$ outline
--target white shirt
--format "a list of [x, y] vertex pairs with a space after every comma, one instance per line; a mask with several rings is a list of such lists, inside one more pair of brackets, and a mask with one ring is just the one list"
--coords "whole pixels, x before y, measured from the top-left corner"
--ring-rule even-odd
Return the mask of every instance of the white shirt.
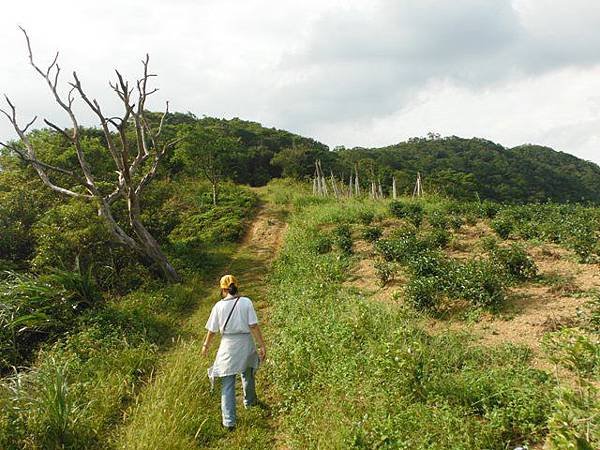
[[[240, 297], [231, 315], [224, 334], [250, 333], [250, 326], [259, 323], [251, 300], [246, 297]], [[219, 332], [223, 335], [223, 328], [228, 316], [236, 301], [235, 296], [227, 295], [228, 296], [216, 303], [213, 307], [205, 328], [209, 331], [214, 333]]]

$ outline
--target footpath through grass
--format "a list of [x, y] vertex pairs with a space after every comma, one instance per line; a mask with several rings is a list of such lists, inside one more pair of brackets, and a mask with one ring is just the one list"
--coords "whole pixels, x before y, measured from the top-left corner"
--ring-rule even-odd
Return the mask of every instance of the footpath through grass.
[[[212, 362], [218, 346], [216, 341], [209, 358], [203, 359], [200, 354], [205, 322], [213, 305], [219, 298], [218, 288], [208, 288], [196, 311], [185, 323], [186, 338], [176, 343], [130, 409], [116, 436], [116, 447], [126, 449], [251, 448], [261, 449], [274, 447], [274, 434], [269, 410], [256, 408], [245, 411], [238, 401], [238, 422], [235, 433], [225, 432], [221, 426], [220, 403], [220, 388], [217, 382], [212, 393], [206, 371]], [[283, 211], [279, 211], [267, 201], [260, 209], [249, 230], [246, 238], [223, 271], [235, 274], [240, 281], [242, 293], [253, 299], [262, 324], [268, 319], [267, 302], [269, 295], [267, 291], [266, 278], [284, 230]], [[260, 398], [267, 391], [263, 371], [259, 371], [257, 378], [257, 390]], [[262, 327], [270, 341], [268, 325]], [[217, 287], [218, 275], [213, 282]]]

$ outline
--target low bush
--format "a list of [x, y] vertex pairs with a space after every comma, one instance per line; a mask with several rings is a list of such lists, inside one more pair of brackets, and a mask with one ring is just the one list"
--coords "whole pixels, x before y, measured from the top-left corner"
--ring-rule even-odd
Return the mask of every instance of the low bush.
[[376, 226], [372, 226], [370, 227], [365, 227], [362, 231], [362, 238], [367, 241], [370, 242], [374, 242], [378, 241], [381, 237], [383, 233], [383, 231], [381, 227]]
[[348, 224], [342, 224], [337, 226], [334, 230], [334, 241], [337, 247], [345, 254], [351, 254], [353, 250], [353, 242], [350, 227]]
[[440, 289], [440, 279], [434, 276], [423, 276], [421, 277], [416, 277], [410, 280], [405, 289], [405, 298], [416, 310], [433, 310], [438, 306], [442, 293]]
[[404, 219], [408, 221], [418, 228], [421, 224], [424, 216], [424, 209], [420, 204], [411, 202], [399, 201], [392, 201], [389, 205], [390, 213], [395, 217]]
[[390, 262], [383, 259], [379, 259], [374, 262], [374, 267], [382, 287], [394, 279], [398, 269], [397, 263]]
[[424, 240], [427, 246], [433, 248], [446, 248], [450, 242], [452, 238], [451, 233], [444, 229], [432, 229], [430, 232], [424, 235]]
[[498, 265], [509, 277], [516, 281], [523, 281], [531, 279], [536, 276], [538, 271], [535, 262], [527, 253], [524, 247], [516, 242], [507, 247], [496, 246], [490, 250], [492, 261]]
[[365, 209], [358, 212], [358, 220], [361, 224], [366, 226], [370, 225], [373, 221], [375, 217], [375, 213], [373, 211], [366, 209]]
[[31, 358], [41, 343], [54, 340], [63, 333], [77, 326], [76, 318], [83, 309], [81, 305], [90, 306], [99, 301], [100, 297], [89, 277], [76, 273], [55, 270], [53, 276], [37, 277], [14, 273], [8, 273], [0, 283], [0, 352], [0, 372], [10, 367], [26, 364]]
[[493, 231], [494, 231], [503, 239], [508, 239], [514, 229], [514, 223], [508, 218], [496, 218], [490, 222], [490, 225]]
[[312, 247], [317, 254], [324, 254], [330, 252], [332, 248], [333, 241], [330, 235], [326, 234], [319, 234], [312, 242]]
[[489, 261], [481, 259], [468, 261], [464, 263], [455, 263], [449, 273], [448, 282], [449, 285], [448, 290], [453, 297], [466, 300], [473, 305], [479, 307], [490, 307], [492, 308], [500, 306], [505, 299], [506, 295], [507, 280], [503, 273], [499, 271], [496, 265]]

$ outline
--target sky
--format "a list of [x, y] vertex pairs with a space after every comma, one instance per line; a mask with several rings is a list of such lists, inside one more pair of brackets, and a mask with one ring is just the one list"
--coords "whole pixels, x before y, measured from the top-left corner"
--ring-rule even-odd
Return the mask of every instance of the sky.
[[[314, 138], [330, 146], [385, 146], [432, 132], [439, 134], [487, 138], [508, 147], [529, 143], [545, 145], [600, 164], [600, 3], [596, 0], [247, 0], [159, 0], [45, 1], [23, 0], [2, 4], [0, 20], [0, 91], [12, 99], [24, 124], [36, 115], [68, 127], [68, 120], [56, 105], [42, 79], [28, 64], [24, 38], [17, 26], [28, 29], [36, 59], [41, 66], [49, 64], [58, 50], [64, 90], [75, 69], [89, 95], [98, 99], [106, 113], [119, 114], [118, 101], [108, 85], [116, 68], [133, 80], [140, 76], [142, 58], [149, 53], [154, 86], [160, 88], [148, 106], [159, 111], [169, 99], [171, 110], [209, 116], [251, 120]], [[85, 125], [95, 125], [93, 116], [79, 101], [76, 109]], [[15, 137], [9, 123], [0, 117], [0, 140]]]

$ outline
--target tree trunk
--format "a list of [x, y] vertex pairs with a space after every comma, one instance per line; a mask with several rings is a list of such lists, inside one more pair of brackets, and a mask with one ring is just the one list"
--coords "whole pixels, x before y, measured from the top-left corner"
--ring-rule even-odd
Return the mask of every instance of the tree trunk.
[[217, 204], [217, 184], [213, 182], [212, 185], [212, 191], [213, 205], [216, 206]]
[[173, 283], [181, 281], [181, 278], [174, 268], [170, 263], [160, 248], [159, 244], [147, 230], [143, 224], [140, 222], [135, 228], [136, 235], [140, 240], [140, 248], [138, 252], [142, 258], [151, 262], [152, 266], [165, 281]]

